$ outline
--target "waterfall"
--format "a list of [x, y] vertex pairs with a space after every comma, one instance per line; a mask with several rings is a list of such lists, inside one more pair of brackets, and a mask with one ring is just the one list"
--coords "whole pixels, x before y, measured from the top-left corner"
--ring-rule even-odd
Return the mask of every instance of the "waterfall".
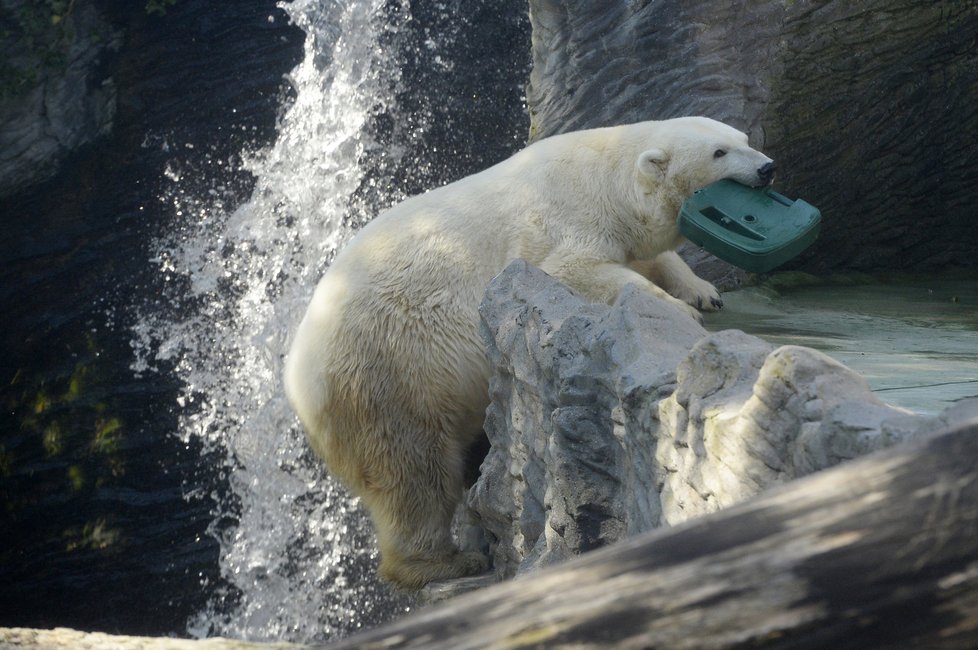
[[[136, 354], [135, 371], [174, 372], [183, 388], [175, 406], [181, 419], [175, 435], [190, 448], [200, 447], [204, 475], [198, 484], [184, 486], [187, 499], [209, 499], [215, 505], [209, 531], [220, 543], [220, 584], [201, 584], [211, 602], [187, 623], [190, 635], [320, 643], [398, 617], [411, 608], [411, 599], [392, 591], [375, 576], [377, 552], [371, 527], [363, 511], [312, 454], [282, 392], [280, 371], [290, 338], [319, 279], [337, 250], [380, 209], [412, 194], [491, 165], [521, 145], [528, 126], [521, 96], [528, 65], [528, 28], [524, 4], [514, 1], [434, 2], [415, 7], [407, 0], [296, 0], [281, 6], [306, 35], [304, 58], [290, 74], [291, 98], [283, 104], [274, 145], [244, 154], [243, 168], [255, 178], [249, 200], [236, 205], [231, 179], [240, 174], [233, 161], [211, 160], [211, 170], [190, 169], [174, 156], [161, 198], [173, 216], [173, 224], [153, 247], [164, 290], [159, 298], [142, 309], [132, 342]], [[169, 147], [165, 139], [143, 145]]]
[[[454, 56], [480, 57], [483, 53], [458, 55], [462, 32], [480, 12], [525, 30], [525, 7], [501, 8], [493, 3], [436, 2], [426, 9], [441, 28], [421, 30], [407, 0], [298, 0], [281, 6], [306, 34], [304, 58], [289, 76], [294, 98], [281, 114], [275, 144], [246, 154], [244, 166], [256, 179], [251, 198], [236, 208], [220, 178], [229, 161], [213, 161], [210, 187], [202, 192], [198, 172], [181, 168], [177, 159], [167, 169], [163, 200], [174, 214], [174, 226], [156, 242], [154, 261], [166, 288], [162, 298], [142, 313], [133, 338], [136, 372], [165, 368], [176, 374], [184, 388], [176, 406], [180, 414], [179, 438], [187, 445], [198, 445], [219, 487], [210, 489], [207, 481], [185, 487], [188, 497], [214, 500], [210, 533], [220, 541], [221, 584], [201, 584], [211, 595], [209, 606], [188, 623], [188, 633], [199, 637], [216, 635], [254, 640], [321, 642], [395, 617], [410, 609], [410, 601], [382, 584], [375, 575], [377, 552], [368, 521], [356, 502], [331, 478], [310, 451], [282, 393], [281, 372], [286, 347], [318, 280], [336, 251], [379, 209], [425, 187], [471, 171], [463, 166], [446, 172], [426, 162], [438, 146], [412, 154], [436, 130], [456, 121], [438, 119], [439, 89], [414, 99], [404, 80], [405, 54], [416, 66], [432, 60], [434, 70], [411, 72], [423, 81], [437, 74], [452, 74]], [[496, 144], [459, 146], [451, 153], [471, 167], [486, 166], [519, 145], [525, 132], [520, 106], [508, 138], [490, 130]], [[471, 60], [484, 77], [493, 63], [511, 95], [521, 92], [524, 73], [510, 61]], [[512, 53], [511, 45], [498, 39], [494, 46]], [[410, 114], [398, 101], [413, 102]], [[493, 113], [489, 101], [481, 111]]]

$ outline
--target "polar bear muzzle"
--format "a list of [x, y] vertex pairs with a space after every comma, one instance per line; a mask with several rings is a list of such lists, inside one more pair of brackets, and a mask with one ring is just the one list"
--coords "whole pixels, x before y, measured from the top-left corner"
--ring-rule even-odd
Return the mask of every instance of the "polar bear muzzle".
[[758, 168], [757, 174], [760, 181], [759, 186], [763, 187], [772, 184], [775, 176], [776, 168], [775, 162], [771, 161]]

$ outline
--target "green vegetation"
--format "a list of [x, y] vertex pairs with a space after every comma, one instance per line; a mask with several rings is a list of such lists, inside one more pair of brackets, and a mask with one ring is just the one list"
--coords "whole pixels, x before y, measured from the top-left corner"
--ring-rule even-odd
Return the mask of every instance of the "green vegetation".
[[111, 528], [104, 519], [99, 519], [94, 522], [87, 523], [82, 527], [73, 527], [64, 532], [65, 545], [67, 552], [84, 549], [97, 550], [107, 550], [119, 542], [121, 536], [118, 530]]
[[165, 15], [167, 7], [174, 5], [177, 0], [148, 0], [145, 5], [145, 9], [148, 14]]
[[[63, 68], [67, 63], [67, 53], [74, 40], [79, 37], [69, 19], [80, 6], [93, 0], [26, 0], [18, 3], [5, 3], [0, 9], [0, 51], [10, 54], [0, 60], [0, 100], [20, 96], [34, 88], [45, 69], [56, 70]], [[147, 0], [143, 6], [146, 15], [164, 16], [168, 8], [176, 4], [177, 0]], [[101, 34], [87, 35], [99, 40]]]
[[[101, 366], [102, 355], [99, 343], [92, 333], [76, 340], [77, 362], [59, 375], [36, 376], [26, 369], [15, 372], [0, 394], [0, 405], [10, 417], [4, 441], [0, 448], [0, 513], [8, 517], [30, 516], [33, 507], [53, 497], [79, 503], [88, 503], [97, 489], [115, 486], [127, 472], [124, 449], [127, 426], [120, 414], [121, 404], [113, 394], [110, 376], [106, 376]], [[121, 541], [119, 533], [104, 518], [54, 533], [62, 537], [68, 550], [105, 550]]]

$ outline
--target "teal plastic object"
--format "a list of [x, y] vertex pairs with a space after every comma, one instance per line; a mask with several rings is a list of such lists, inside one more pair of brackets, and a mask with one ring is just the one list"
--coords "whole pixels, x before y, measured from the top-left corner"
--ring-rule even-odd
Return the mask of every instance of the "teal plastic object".
[[800, 199], [792, 200], [767, 188], [752, 188], [730, 180], [722, 180], [696, 191], [682, 206], [679, 219], [680, 232], [689, 240], [724, 260], [751, 272], [762, 273], [777, 267], [798, 255], [815, 241], [820, 231], [821, 214], [817, 208]]

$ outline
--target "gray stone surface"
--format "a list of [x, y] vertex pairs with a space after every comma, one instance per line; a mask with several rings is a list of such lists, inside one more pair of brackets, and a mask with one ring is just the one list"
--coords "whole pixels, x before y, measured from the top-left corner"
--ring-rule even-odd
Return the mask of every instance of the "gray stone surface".
[[0, 59], [4, 60], [0, 104], [0, 196], [5, 196], [42, 180], [53, 174], [64, 157], [74, 150], [111, 130], [116, 108], [116, 90], [112, 80], [99, 75], [98, 66], [106, 51], [118, 46], [118, 36], [90, 3], [75, 2], [56, 26], [50, 25], [51, 8], [25, 0], [1, 0], [0, 9], [5, 25], [14, 27], [0, 34]]
[[823, 211], [822, 238], [796, 265], [810, 270], [978, 266], [978, 229], [973, 228], [971, 207], [978, 203], [978, 163], [974, 156], [978, 124], [978, 3], [922, 3], [911, 0], [730, 2], [717, 0], [599, 3], [576, 0], [531, 0], [533, 68], [527, 94], [533, 138], [576, 129], [692, 114], [708, 115], [749, 132], [752, 145], [775, 157], [779, 165], [777, 187], [790, 196], [802, 196]]
[[[496, 569], [500, 576], [555, 562], [649, 527], [658, 520], [658, 501], [643, 486], [651, 472], [652, 430], [630, 431], [640, 440], [619, 441], [615, 430], [621, 428], [622, 402], [642, 402], [636, 390], [668, 390], [684, 351], [706, 332], [687, 316], [630, 288], [614, 308], [588, 303], [545, 274], [518, 261], [494, 281], [483, 304], [484, 331], [494, 372], [490, 385], [491, 402], [485, 427], [493, 445], [470, 499], [477, 518], [499, 542], [494, 549]], [[635, 299], [647, 308], [638, 311], [628, 306]]]
[[67, 628], [42, 629], [30, 628], [0, 628], [0, 650], [311, 650], [313, 646], [284, 643], [259, 643], [223, 638], [212, 638], [200, 640], [181, 639], [166, 637], [142, 637], [80, 631]]
[[711, 334], [666, 303], [629, 286], [613, 307], [589, 303], [539, 270], [516, 261], [491, 283], [482, 306], [483, 332], [493, 370], [486, 430], [493, 447], [482, 466], [482, 475], [469, 494], [470, 515], [488, 530], [497, 579], [518, 575], [662, 525], [672, 525], [738, 503], [774, 486], [904, 440], [917, 432], [978, 415], [978, 403], [960, 405], [937, 419], [913, 415], [879, 402], [862, 377], [818, 351], [796, 346], [775, 347], [735, 329]]

